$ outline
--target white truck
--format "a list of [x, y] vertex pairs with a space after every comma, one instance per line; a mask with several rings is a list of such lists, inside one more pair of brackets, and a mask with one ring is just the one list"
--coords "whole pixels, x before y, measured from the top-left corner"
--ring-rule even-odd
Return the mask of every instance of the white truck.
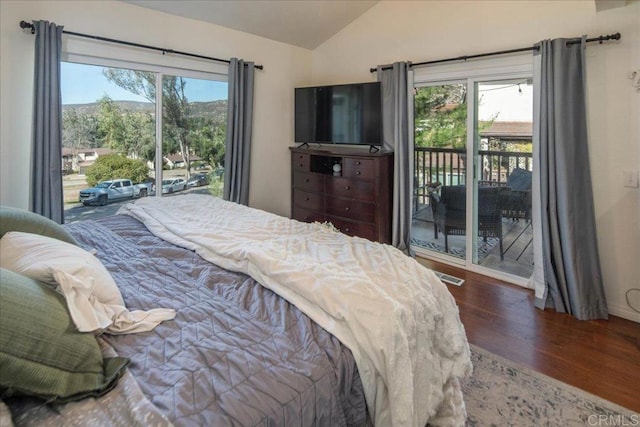
[[138, 184], [133, 184], [131, 180], [127, 179], [115, 179], [98, 183], [95, 187], [82, 190], [79, 194], [79, 201], [85, 206], [93, 204], [97, 204], [101, 206], [105, 205], [110, 201], [126, 198], [144, 197], [152, 193], [153, 186], [152, 182], [146, 182]]

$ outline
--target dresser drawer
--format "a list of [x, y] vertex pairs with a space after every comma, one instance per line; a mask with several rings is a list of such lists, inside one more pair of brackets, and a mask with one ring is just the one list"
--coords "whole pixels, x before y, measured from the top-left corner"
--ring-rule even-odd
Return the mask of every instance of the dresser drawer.
[[328, 214], [356, 220], [364, 222], [374, 222], [375, 218], [375, 205], [371, 203], [345, 198], [327, 197], [325, 211]]
[[374, 178], [375, 166], [374, 161], [369, 159], [345, 158], [342, 165], [342, 174], [344, 177], [357, 178], [368, 180], [373, 180]]
[[292, 153], [292, 167], [293, 171], [304, 172], [310, 172], [310, 155], [308, 154], [296, 153]]
[[325, 216], [321, 212], [305, 209], [294, 205], [292, 211], [292, 219], [304, 222], [314, 222], [316, 221], [321, 222], [325, 222]]
[[324, 177], [319, 174], [311, 174], [296, 172], [294, 172], [293, 177], [293, 184], [294, 188], [305, 190], [305, 191], [323, 193], [323, 185]]
[[372, 182], [347, 178], [343, 178], [333, 177], [333, 179], [327, 179], [325, 191], [327, 195], [334, 196], [352, 198], [364, 201], [374, 202], [375, 200], [374, 186]]
[[326, 216], [326, 221], [330, 222], [339, 230], [344, 233], [348, 235], [362, 237], [371, 240], [376, 240], [375, 229], [374, 224], [356, 222], [330, 216]]
[[312, 210], [318, 210], [322, 211], [323, 207], [323, 195], [320, 193], [312, 193], [303, 191], [298, 189], [294, 189], [293, 203], [297, 206], [305, 209]]

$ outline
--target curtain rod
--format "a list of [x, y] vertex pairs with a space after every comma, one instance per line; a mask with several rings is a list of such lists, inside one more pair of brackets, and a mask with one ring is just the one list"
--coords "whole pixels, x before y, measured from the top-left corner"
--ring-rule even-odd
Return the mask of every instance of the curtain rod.
[[[533, 46], [486, 53], [472, 55], [429, 61], [427, 61], [410, 64], [410, 68], [421, 66], [454, 61], [465, 61], [471, 59], [504, 54], [538, 50], [539, 50], [539, 45], [533, 45]], [[601, 45], [604, 41], [613, 40], [621, 40], [621, 35], [618, 31], [618, 33], [586, 39], [586, 42], [599, 42]], [[582, 39], [577, 39], [566, 42], [570, 45], [580, 43]], [[393, 68], [391, 66], [383, 66], [382, 69], [384, 70]], [[375, 68], [370, 68], [370, 72], [372, 73], [377, 71], [377, 67]]]
[[[176, 54], [191, 57], [227, 63], [230, 63], [230, 60], [223, 59], [185, 52], [148, 45], [125, 41], [115, 39], [92, 35], [63, 30], [63, 34], [73, 35], [74, 36], [88, 38], [96, 40], [114, 43], [141, 48], [159, 51], [163, 54]], [[31, 34], [35, 34], [35, 28], [34, 24], [24, 21], [20, 21], [20, 28], [24, 29], [28, 28], [31, 30]], [[257, 69], [263, 70], [263, 65], [255, 65], [256, 70]]]

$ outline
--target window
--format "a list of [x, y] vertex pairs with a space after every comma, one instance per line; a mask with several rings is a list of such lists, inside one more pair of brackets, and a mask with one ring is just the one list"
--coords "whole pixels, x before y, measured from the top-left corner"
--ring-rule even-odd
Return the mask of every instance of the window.
[[[65, 223], [115, 213], [120, 205], [133, 197], [156, 196], [176, 196], [193, 192], [221, 196], [223, 186], [227, 104], [227, 84], [225, 75], [167, 68], [142, 69], [121, 66], [68, 62], [62, 62], [61, 71], [63, 115], [62, 119], [63, 145], [62, 156]], [[119, 184], [118, 192], [95, 188], [100, 182], [118, 179], [131, 180], [132, 184]], [[171, 191], [165, 191], [163, 180], [174, 180]], [[158, 87], [162, 88], [160, 95], [155, 92]]]

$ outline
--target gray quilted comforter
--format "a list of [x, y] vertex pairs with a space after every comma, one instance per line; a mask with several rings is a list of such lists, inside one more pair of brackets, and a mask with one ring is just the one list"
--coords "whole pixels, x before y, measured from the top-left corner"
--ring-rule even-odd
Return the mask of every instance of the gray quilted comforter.
[[286, 301], [245, 275], [226, 271], [204, 260], [191, 251], [177, 247], [154, 236], [138, 221], [124, 214], [97, 220], [76, 223], [65, 226], [84, 248], [97, 250], [97, 256], [112, 274], [129, 309], [172, 308], [178, 313], [175, 320], [165, 322], [151, 332], [104, 337], [118, 354], [132, 359], [129, 368], [146, 397], [175, 425], [244, 426], [267, 425], [362, 425], [367, 423], [366, 405], [361, 381], [351, 352], [335, 338]]
[[61, 405], [46, 405], [35, 399], [14, 398], [0, 405], [0, 425], [14, 425], [61, 426], [162, 426], [171, 423], [178, 426], [357, 426], [369, 424], [363, 388], [351, 351], [294, 306], [245, 275], [224, 270], [204, 260], [193, 252], [170, 244], [150, 234], [143, 224], [125, 214], [65, 225], [84, 249], [96, 249], [96, 255], [111, 273], [130, 309], [173, 308], [177, 314], [175, 320], [162, 323], [151, 332], [102, 337], [108, 344], [102, 349], [107, 355], [115, 351], [131, 360], [127, 372], [116, 388], [104, 396]]

